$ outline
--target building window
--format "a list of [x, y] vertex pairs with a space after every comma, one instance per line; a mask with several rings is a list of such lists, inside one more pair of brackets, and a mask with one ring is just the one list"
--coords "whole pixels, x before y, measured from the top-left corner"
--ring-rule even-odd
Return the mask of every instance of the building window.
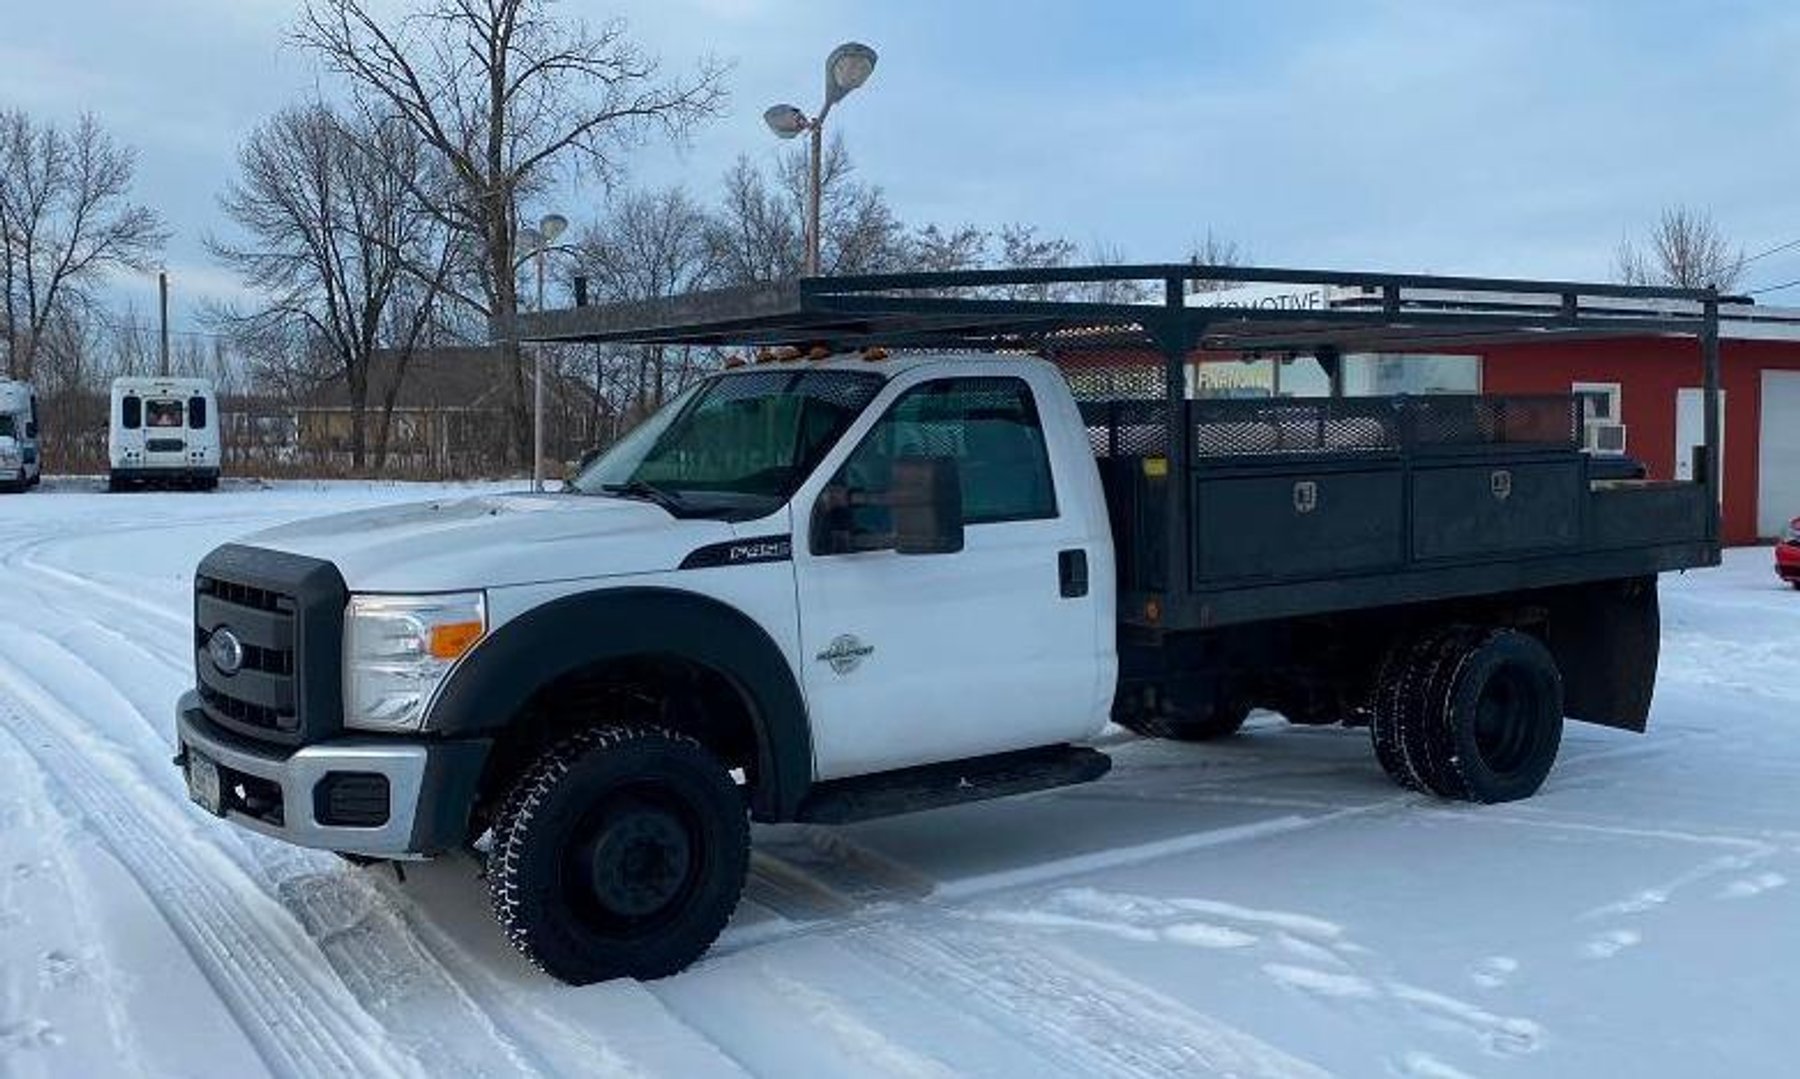
[[1434, 394], [1481, 394], [1482, 359], [1478, 355], [1365, 353], [1345, 355], [1343, 359], [1344, 394], [1351, 397]]
[[1597, 422], [1620, 423], [1622, 416], [1622, 388], [1620, 383], [1575, 382], [1570, 391], [1582, 404], [1582, 418], [1584, 425]]

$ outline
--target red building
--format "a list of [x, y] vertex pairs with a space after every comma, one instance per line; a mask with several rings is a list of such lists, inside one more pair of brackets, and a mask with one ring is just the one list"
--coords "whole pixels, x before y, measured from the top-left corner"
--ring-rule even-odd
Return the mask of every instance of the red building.
[[[1690, 338], [1649, 337], [1501, 345], [1480, 348], [1482, 391], [1489, 393], [1610, 393], [1613, 413], [1626, 427], [1626, 453], [1645, 464], [1652, 479], [1690, 478], [1691, 447], [1702, 442], [1701, 363], [1697, 343]], [[1736, 325], [1728, 319], [1722, 323], [1723, 532], [1726, 543], [1742, 544], [1775, 537], [1789, 520], [1800, 515], [1800, 331], [1781, 339], [1768, 339], [1775, 327]]]
[[[1578, 394], [1588, 400], [1589, 419], [1624, 428], [1605, 432], [1613, 439], [1623, 438], [1625, 454], [1643, 463], [1651, 480], [1692, 479], [1692, 449], [1704, 442], [1702, 351], [1697, 338], [1648, 336], [1592, 339], [1555, 338], [1499, 344], [1473, 344], [1437, 355], [1345, 354], [1336, 390], [1352, 396], [1431, 393]], [[1800, 310], [1726, 304], [1721, 309], [1723, 540], [1732, 545], [1776, 538], [1790, 520], [1800, 515]], [[1288, 352], [1283, 356], [1194, 353], [1187, 388], [1191, 396], [1315, 396], [1333, 392], [1331, 380], [1310, 356]], [[1158, 357], [1137, 347], [1108, 347], [1097, 339], [1056, 348], [1056, 359], [1072, 372], [1081, 371], [1100, 395], [1159, 383]], [[1369, 295], [1353, 289], [1304, 286], [1249, 286], [1190, 298], [1189, 303], [1224, 308], [1267, 306], [1304, 309], [1367, 306]], [[1610, 301], [1627, 314], [1634, 301]], [[1541, 302], [1541, 297], [1521, 296], [1520, 303]]]

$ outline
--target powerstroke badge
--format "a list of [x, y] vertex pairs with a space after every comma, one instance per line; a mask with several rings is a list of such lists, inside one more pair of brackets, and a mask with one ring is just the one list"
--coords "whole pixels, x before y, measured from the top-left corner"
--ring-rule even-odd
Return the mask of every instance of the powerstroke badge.
[[695, 569], [789, 561], [792, 556], [792, 538], [783, 534], [721, 542], [697, 549], [688, 555], [681, 564], [681, 569]]
[[835, 674], [842, 676], [847, 675], [855, 670], [867, 656], [873, 653], [875, 647], [863, 643], [855, 635], [840, 635], [830, 642], [829, 646], [816, 656], [816, 660], [828, 663]]

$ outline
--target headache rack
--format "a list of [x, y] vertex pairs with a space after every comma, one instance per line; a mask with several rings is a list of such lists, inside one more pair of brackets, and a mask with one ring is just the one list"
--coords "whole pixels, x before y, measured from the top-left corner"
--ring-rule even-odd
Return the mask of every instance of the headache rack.
[[[650, 301], [532, 313], [493, 327], [496, 337], [518, 341], [680, 345], [752, 350], [776, 346], [950, 350], [1045, 356], [1063, 367], [1080, 406], [1107, 493], [1119, 550], [1122, 620], [1150, 629], [1210, 626], [1330, 609], [1650, 574], [1718, 561], [1720, 298], [1716, 291], [1595, 283], [1174, 264], [893, 274], [804, 279], [702, 292]], [[1441, 354], [1506, 343], [1650, 335], [1692, 338], [1704, 396], [1704, 432], [1691, 483], [1600, 483], [1582, 446], [1581, 405], [1572, 395], [1353, 397], [1343, 395], [1343, 357], [1355, 354]], [[1201, 358], [1299, 356], [1313, 356], [1330, 381], [1329, 397], [1192, 397], [1191, 369]]]

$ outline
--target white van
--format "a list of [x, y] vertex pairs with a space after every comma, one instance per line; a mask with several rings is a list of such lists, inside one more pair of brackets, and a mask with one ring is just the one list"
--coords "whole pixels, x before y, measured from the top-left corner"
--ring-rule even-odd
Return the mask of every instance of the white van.
[[41, 481], [41, 461], [39, 452], [37, 399], [32, 385], [28, 382], [0, 379], [0, 491], [21, 492]]
[[221, 460], [220, 426], [213, 386], [207, 379], [122, 377], [112, 383], [109, 444], [109, 490], [117, 490], [149, 484], [169, 485], [208, 490], [217, 487]]

